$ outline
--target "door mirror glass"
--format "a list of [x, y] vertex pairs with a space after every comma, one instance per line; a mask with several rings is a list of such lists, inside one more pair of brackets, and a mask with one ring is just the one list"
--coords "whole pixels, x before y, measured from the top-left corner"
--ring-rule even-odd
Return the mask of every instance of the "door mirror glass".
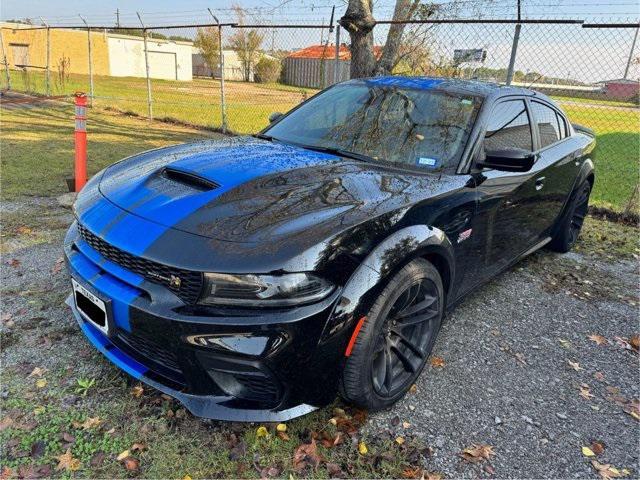
[[268, 119], [270, 123], [273, 123], [280, 119], [283, 115], [283, 113], [278, 112], [274, 112], [269, 115]]
[[535, 161], [535, 155], [531, 152], [523, 149], [515, 148], [505, 148], [507, 149], [491, 150], [486, 151], [484, 160], [477, 163], [477, 166], [481, 168], [489, 168], [501, 171], [518, 172], [526, 172], [531, 169]]

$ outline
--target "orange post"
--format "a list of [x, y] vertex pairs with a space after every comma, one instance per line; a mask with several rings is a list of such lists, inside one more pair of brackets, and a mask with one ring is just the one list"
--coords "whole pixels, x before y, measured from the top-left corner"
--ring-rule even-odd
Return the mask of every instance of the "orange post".
[[79, 192], [86, 183], [87, 179], [87, 149], [86, 126], [86, 121], [87, 97], [85, 93], [79, 92], [74, 93], [75, 99], [75, 191]]

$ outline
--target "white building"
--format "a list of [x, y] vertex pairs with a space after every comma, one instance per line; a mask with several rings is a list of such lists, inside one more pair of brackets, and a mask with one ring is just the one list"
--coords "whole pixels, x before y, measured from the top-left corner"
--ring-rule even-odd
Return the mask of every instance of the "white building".
[[[192, 81], [192, 42], [149, 38], [147, 42], [150, 77], [158, 79]], [[146, 77], [145, 68], [144, 39], [140, 37], [108, 33], [108, 43], [110, 76], [121, 76]]]

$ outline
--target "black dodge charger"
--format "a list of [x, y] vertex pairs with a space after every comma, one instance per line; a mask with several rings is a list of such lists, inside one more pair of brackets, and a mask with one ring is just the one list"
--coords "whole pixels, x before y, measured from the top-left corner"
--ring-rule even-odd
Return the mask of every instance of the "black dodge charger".
[[67, 301], [87, 339], [112, 362], [132, 376], [180, 400], [194, 415], [219, 419], [254, 421], [288, 420], [332, 402], [338, 392], [346, 401], [373, 410], [386, 408], [402, 397], [424, 368], [446, 312], [467, 293], [543, 245], [561, 253], [570, 250], [580, 232], [594, 180], [594, 137], [588, 129], [571, 124], [556, 104], [538, 92], [471, 81], [424, 78], [382, 77], [345, 82], [324, 90], [285, 115], [272, 115], [270, 126], [256, 136], [203, 141], [144, 152], [110, 166], [94, 176], [77, 198], [74, 221], [64, 242], [73, 293]]

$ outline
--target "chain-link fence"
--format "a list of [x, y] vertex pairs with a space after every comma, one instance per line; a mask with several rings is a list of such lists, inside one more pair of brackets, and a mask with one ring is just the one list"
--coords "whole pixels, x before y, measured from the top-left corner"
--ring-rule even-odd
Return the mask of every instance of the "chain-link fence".
[[[52, 28], [15, 24], [0, 24], [2, 61], [1, 88], [42, 95], [67, 96], [78, 90], [89, 93], [94, 107], [114, 109], [159, 121], [170, 121], [236, 133], [254, 133], [266, 126], [271, 112], [285, 112], [325, 86], [348, 79], [351, 59], [348, 34], [337, 25], [247, 25], [210, 23], [201, 25], [128, 28]], [[599, 181], [608, 186], [598, 190], [599, 204], [621, 210], [637, 207], [640, 138], [638, 24], [588, 24], [578, 20], [439, 20], [407, 23], [394, 74], [466, 78], [531, 87], [550, 95], [564, 108], [571, 120], [596, 130], [599, 146], [598, 167]], [[391, 22], [378, 22], [374, 31], [374, 54], [380, 55]]]

